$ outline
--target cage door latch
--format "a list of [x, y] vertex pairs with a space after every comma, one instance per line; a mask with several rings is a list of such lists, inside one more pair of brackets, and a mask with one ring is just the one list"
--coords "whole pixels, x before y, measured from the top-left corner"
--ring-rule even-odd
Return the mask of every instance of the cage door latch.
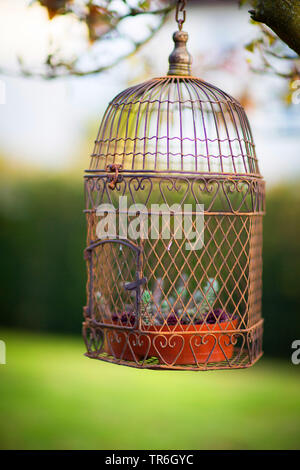
[[140, 286], [145, 284], [147, 280], [146, 278], [142, 278], [133, 282], [124, 284], [124, 288], [129, 291], [134, 290], [135, 290]]
[[118, 164], [111, 164], [106, 167], [107, 172], [114, 173], [113, 175], [109, 175], [108, 178], [109, 182], [110, 181], [108, 185], [110, 189], [114, 190], [116, 186], [116, 184], [121, 182], [123, 179], [123, 177], [118, 173], [121, 171], [122, 167], [122, 165]]

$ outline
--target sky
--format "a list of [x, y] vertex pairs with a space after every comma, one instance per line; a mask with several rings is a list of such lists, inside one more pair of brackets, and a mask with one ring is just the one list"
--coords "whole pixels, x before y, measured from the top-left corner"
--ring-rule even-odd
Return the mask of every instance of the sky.
[[[100, 75], [81, 78], [68, 78], [49, 81], [4, 75], [0, 75], [0, 143], [0, 154], [12, 162], [38, 166], [48, 170], [69, 169], [76, 160], [76, 166], [88, 167], [91, 152], [96, 131], [107, 104], [119, 91], [146, 78], [142, 64], [147, 63], [150, 75], [159, 76], [166, 74], [168, 56], [172, 49], [171, 36], [176, 27], [172, 17], [153, 40], [142, 49], [135, 57]], [[240, 10], [234, 5], [226, 7], [193, 5], [187, 12], [185, 30], [189, 32], [189, 49], [194, 58], [194, 69], [197, 74], [237, 97], [246, 92], [255, 104], [247, 110], [256, 143], [261, 171], [269, 183], [300, 176], [300, 105], [295, 104], [287, 109], [278, 98], [285, 85], [282, 79], [249, 73], [244, 46], [258, 33], [249, 22], [247, 10]], [[71, 18], [65, 17], [48, 21], [45, 9], [38, 6], [28, 8], [26, 0], [0, 0], [0, 67], [16, 71], [16, 57], [20, 56], [29, 66], [38, 67], [42, 62], [49, 49], [49, 38], [53, 42], [52, 47], [63, 44], [63, 52], [67, 57], [75, 52], [86, 51], [86, 31], [84, 25], [79, 25]], [[217, 68], [219, 64], [233, 47], [237, 51], [225, 69]], [[136, 25], [136, 35], [142, 35], [145, 25]], [[102, 60], [103, 51], [97, 50]], [[117, 48], [111, 45], [112, 52]], [[92, 47], [91, 55], [96, 54]]]

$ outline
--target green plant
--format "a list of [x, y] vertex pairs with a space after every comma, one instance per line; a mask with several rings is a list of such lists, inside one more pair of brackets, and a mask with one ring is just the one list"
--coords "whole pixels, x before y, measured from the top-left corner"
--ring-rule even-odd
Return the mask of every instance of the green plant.
[[[165, 321], [169, 324], [176, 324], [179, 320], [181, 324], [202, 323], [210, 312], [212, 312], [219, 289], [219, 284], [217, 280], [210, 277], [202, 289], [198, 289], [190, 299], [188, 297], [188, 291], [186, 287], [186, 275], [180, 283], [180, 284], [168, 298], [159, 304], [162, 294], [162, 279], [156, 282], [153, 295], [150, 291], [145, 290], [142, 296], [141, 315], [143, 323], [146, 325], [156, 324], [161, 326]], [[157, 283], [159, 283], [160, 293], [158, 296], [157, 292], [158, 290]], [[187, 305], [187, 309], [183, 308]]]

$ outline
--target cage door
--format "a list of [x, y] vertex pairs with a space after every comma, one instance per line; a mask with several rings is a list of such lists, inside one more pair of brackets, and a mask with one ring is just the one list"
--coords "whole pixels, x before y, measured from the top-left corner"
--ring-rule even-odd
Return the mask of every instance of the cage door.
[[140, 286], [146, 281], [140, 277], [140, 259], [141, 249], [137, 246], [127, 240], [119, 240], [102, 240], [94, 243], [85, 250], [88, 267], [88, 303], [87, 314], [97, 325], [135, 329], [138, 325], [140, 304]]

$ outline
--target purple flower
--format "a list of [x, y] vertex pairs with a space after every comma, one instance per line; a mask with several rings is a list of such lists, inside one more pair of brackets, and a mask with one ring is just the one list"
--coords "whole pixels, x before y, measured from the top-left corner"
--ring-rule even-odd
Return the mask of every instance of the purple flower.
[[218, 322], [217, 321], [221, 322], [230, 321], [232, 318], [232, 316], [227, 314], [228, 313], [221, 309], [217, 309], [210, 313], [209, 313], [207, 317], [206, 318], [206, 323], [210, 324], [214, 324]]
[[176, 325], [178, 322], [178, 317], [174, 314], [170, 314], [167, 318], [167, 324], [170, 325]]
[[112, 317], [112, 321], [117, 323], [120, 322], [124, 325], [129, 325], [133, 326], [135, 322], [136, 317], [134, 313], [135, 312], [125, 312], [119, 315], [117, 314], [113, 314]]

